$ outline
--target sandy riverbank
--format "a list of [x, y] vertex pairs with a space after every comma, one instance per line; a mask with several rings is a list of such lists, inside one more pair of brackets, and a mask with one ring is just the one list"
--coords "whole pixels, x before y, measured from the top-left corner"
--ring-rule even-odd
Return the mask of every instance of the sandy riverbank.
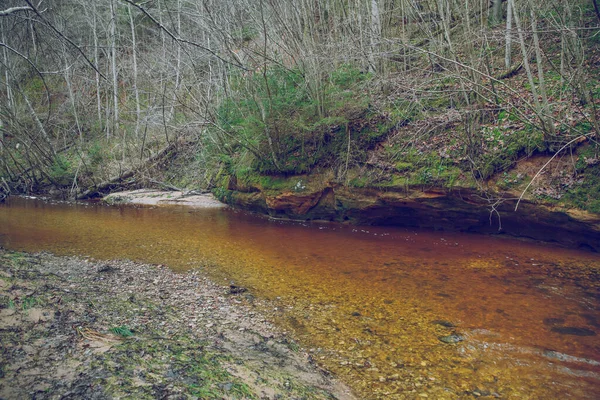
[[177, 191], [168, 191], [149, 189], [139, 189], [137, 190], [127, 191], [111, 193], [102, 199], [109, 204], [129, 204], [154, 206], [165, 205], [179, 205], [197, 208], [217, 208], [226, 207], [226, 205], [217, 200], [211, 193], [201, 193]]

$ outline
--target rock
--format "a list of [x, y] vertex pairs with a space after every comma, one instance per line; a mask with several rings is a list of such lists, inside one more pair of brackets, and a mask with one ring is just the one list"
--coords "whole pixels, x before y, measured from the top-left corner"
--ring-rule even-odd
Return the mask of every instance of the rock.
[[97, 270], [98, 273], [109, 273], [113, 272], [118, 271], [118, 269], [107, 264], [105, 265], [99, 266]]
[[0, 318], [14, 315], [16, 311], [15, 308], [8, 308], [0, 310]]
[[234, 285], [230, 285], [228, 292], [230, 294], [239, 294], [247, 292], [248, 289], [246, 288]]
[[450, 335], [444, 336], [440, 336], [438, 339], [443, 342], [449, 344], [453, 344], [461, 342], [465, 340], [465, 336], [458, 334], [452, 334]]
[[546, 318], [543, 320], [543, 324], [549, 326], [560, 325], [564, 324], [565, 320], [562, 318]]
[[280, 212], [285, 212], [294, 215], [300, 216], [304, 215], [318, 203], [322, 196], [323, 192], [319, 191], [312, 193], [300, 195], [293, 192], [284, 192], [276, 196], [271, 197], [269, 196], [265, 198], [268, 207], [273, 210]]
[[[299, 192], [288, 189], [266, 189], [257, 185], [247, 185], [230, 181], [226, 197], [228, 203], [241, 208], [282, 218], [348, 221], [364, 225], [395, 225], [455, 231], [465, 231], [496, 235], [500, 227], [495, 223], [490, 225], [488, 203], [481, 198], [478, 190], [471, 188], [431, 188], [423, 191], [421, 186], [383, 189], [372, 187], [358, 188], [339, 185], [326, 175], [315, 174], [301, 177], [311, 183], [308, 190]], [[502, 214], [502, 232], [509, 235], [530, 238], [542, 241], [557, 242], [570, 247], [578, 247], [600, 252], [600, 217], [592, 213], [570, 211], [524, 201], [520, 203], [519, 212], [514, 212], [514, 201], [505, 201], [496, 210]], [[278, 177], [283, 180], [287, 179], [291, 188], [297, 181], [299, 177], [294, 177], [295, 182], [289, 181], [292, 178]]]
[[456, 325], [449, 321], [443, 320], [435, 320], [431, 323], [438, 325], [448, 328], [452, 328], [456, 327]]
[[586, 328], [579, 327], [561, 326], [555, 326], [551, 328], [552, 333], [553, 332], [565, 335], [586, 336], [594, 336], [597, 334], [593, 330]]
[[32, 308], [28, 310], [27, 314], [27, 318], [30, 322], [37, 323], [47, 321], [53, 318], [54, 314], [55, 313], [51, 310], [45, 310], [37, 308]]

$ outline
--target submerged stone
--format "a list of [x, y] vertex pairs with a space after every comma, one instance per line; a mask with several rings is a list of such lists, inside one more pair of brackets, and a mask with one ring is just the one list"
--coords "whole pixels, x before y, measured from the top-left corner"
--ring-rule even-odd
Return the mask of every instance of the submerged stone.
[[465, 340], [465, 336], [458, 334], [450, 334], [452, 335], [442, 336], [438, 338], [438, 339], [443, 342], [449, 344], [453, 344], [461, 342]]
[[586, 328], [577, 327], [561, 326], [556, 326], [551, 328], [551, 331], [554, 332], [565, 335], [586, 336], [594, 336], [597, 334], [593, 330]]
[[435, 320], [431, 322], [433, 323], [433, 324], [442, 326], [448, 328], [453, 328], [457, 326], [453, 323], [449, 321], [445, 320]]
[[551, 326], [564, 324], [565, 320], [562, 318], [545, 318], [543, 321], [544, 325]]

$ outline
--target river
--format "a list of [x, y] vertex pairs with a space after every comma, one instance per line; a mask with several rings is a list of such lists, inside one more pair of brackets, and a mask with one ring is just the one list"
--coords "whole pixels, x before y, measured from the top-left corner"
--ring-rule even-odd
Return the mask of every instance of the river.
[[527, 399], [564, 398], [587, 399], [600, 397], [600, 257], [596, 254], [498, 237], [393, 228], [276, 221], [230, 209], [219, 209], [113, 207], [90, 203], [68, 204], [13, 197], [0, 207], [0, 245], [11, 250], [48, 251], [61, 255], [77, 255], [103, 259], [123, 258], [166, 265], [178, 272], [199, 267], [216, 280], [248, 287], [253, 296], [271, 300], [272, 308], [263, 311], [309, 351], [310, 357], [351, 385], [361, 398], [424, 398], [447, 399], [477, 397]]

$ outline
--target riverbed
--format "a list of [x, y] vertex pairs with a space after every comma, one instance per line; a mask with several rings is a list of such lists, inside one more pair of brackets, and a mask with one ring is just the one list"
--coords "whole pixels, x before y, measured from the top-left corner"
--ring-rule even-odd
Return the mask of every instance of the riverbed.
[[197, 268], [220, 282], [247, 287], [253, 296], [270, 300], [273, 309], [263, 310], [310, 352], [311, 358], [351, 385], [360, 398], [459, 398], [485, 396], [503, 398], [596, 398], [600, 396], [600, 347], [597, 334], [600, 330], [600, 256], [592, 253], [498, 237], [384, 227], [366, 227], [271, 220], [231, 209], [192, 209], [184, 207], [110, 207], [98, 204], [49, 203], [36, 199], [12, 198], [0, 208], [0, 245], [13, 250], [48, 251], [61, 255], [77, 255], [105, 259], [119, 258], [165, 265], [178, 272]]

